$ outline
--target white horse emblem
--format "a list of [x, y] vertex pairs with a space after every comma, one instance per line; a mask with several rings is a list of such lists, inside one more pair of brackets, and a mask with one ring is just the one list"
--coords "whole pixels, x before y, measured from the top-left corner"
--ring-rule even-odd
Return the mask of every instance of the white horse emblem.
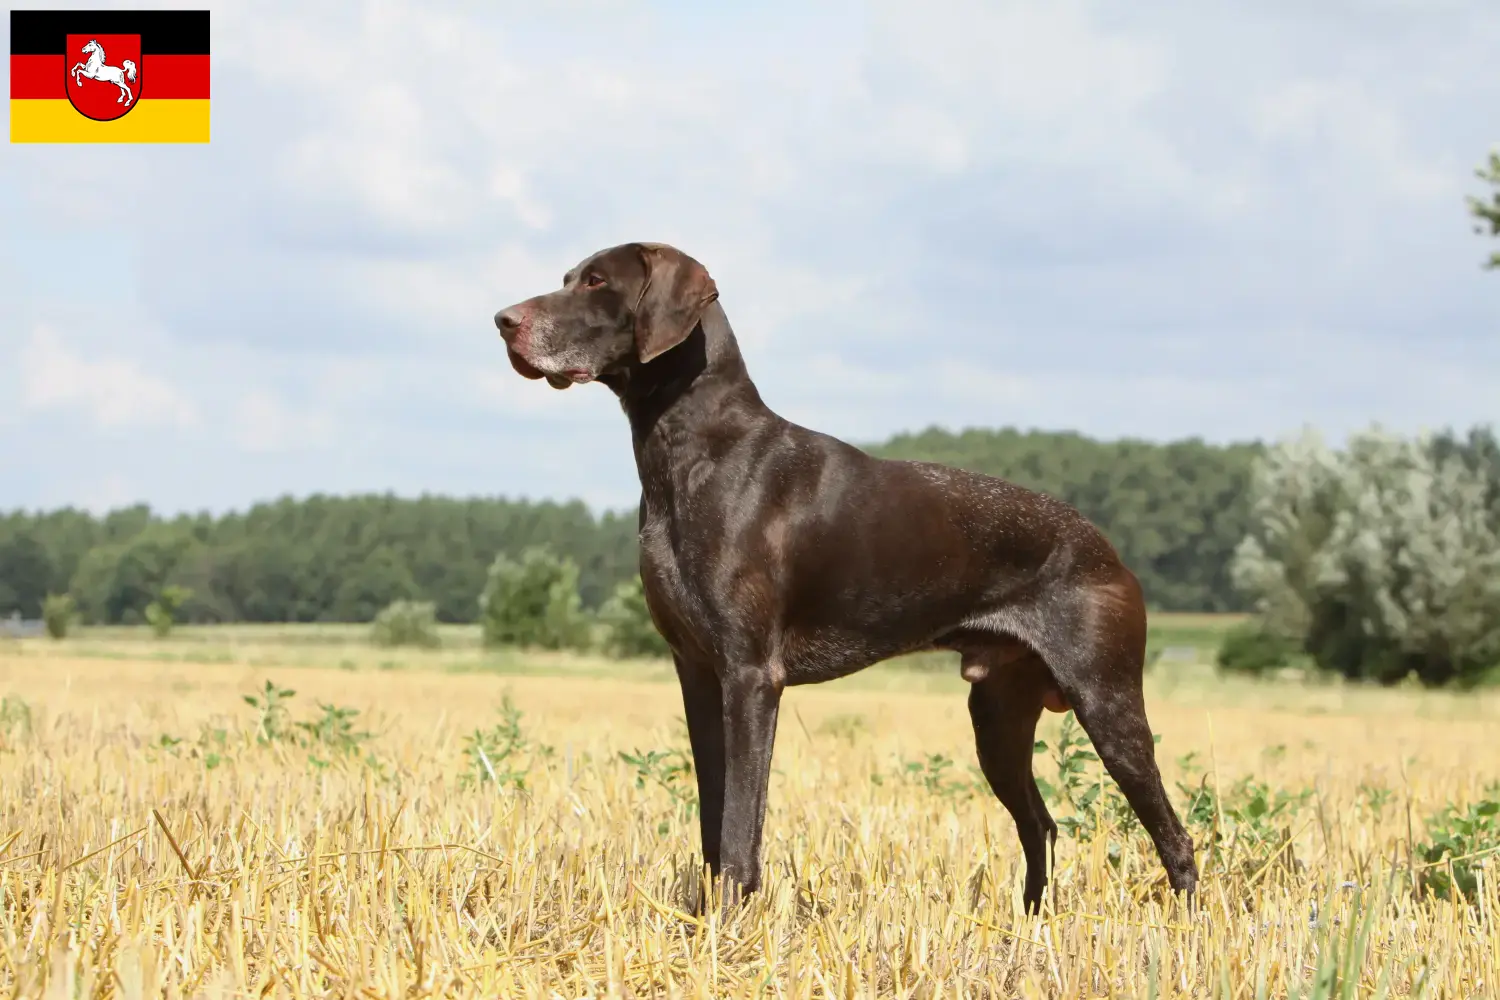
[[91, 40], [81, 48], [83, 53], [88, 56], [87, 63], [82, 62], [75, 64], [70, 73], [77, 85], [81, 86], [82, 79], [86, 78], [116, 85], [121, 91], [116, 103], [123, 103], [127, 108], [133, 103], [134, 95], [125, 80], [136, 81], [137, 69], [135, 62], [125, 59], [121, 67], [107, 66], [104, 49], [97, 40]]

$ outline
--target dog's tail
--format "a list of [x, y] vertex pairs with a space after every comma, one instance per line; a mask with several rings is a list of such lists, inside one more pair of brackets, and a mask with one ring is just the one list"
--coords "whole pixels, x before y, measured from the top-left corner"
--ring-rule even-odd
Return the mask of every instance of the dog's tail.
[[123, 68], [128, 79], [133, 82], [136, 78], [137, 72], [136, 64], [132, 61], [127, 59], [123, 61]]

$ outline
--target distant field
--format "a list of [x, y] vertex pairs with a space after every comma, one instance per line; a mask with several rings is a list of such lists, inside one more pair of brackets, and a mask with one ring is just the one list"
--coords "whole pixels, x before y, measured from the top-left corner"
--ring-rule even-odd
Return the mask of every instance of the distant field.
[[1216, 650], [1225, 632], [1246, 620], [1250, 616], [1240, 614], [1174, 613], [1158, 612], [1148, 616], [1148, 643], [1154, 645], [1191, 647], [1208, 650]]
[[[332, 665], [349, 669], [385, 666], [388, 670], [415, 663], [452, 671], [527, 672], [549, 658], [483, 650], [478, 625], [441, 625], [439, 629], [442, 646], [436, 653], [378, 649], [368, 644], [369, 626], [362, 624], [275, 624], [179, 626], [168, 641], [158, 642], [146, 626], [81, 627], [67, 643], [71, 655], [82, 657], [120, 657], [301, 666]], [[1157, 613], [1149, 617], [1148, 654], [1188, 652], [1187, 662], [1211, 663], [1224, 632], [1245, 617], [1240, 615]], [[956, 668], [953, 655], [925, 654], [892, 660], [890, 666], [924, 670]], [[589, 658], [551, 658], [576, 664]], [[608, 660], [594, 664], [607, 671]]]
[[[1357, 996], [1372, 996], [1385, 978], [1397, 995], [1478, 996], [1500, 980], [1499, 900], [1484, 825], [1435, 866], [1424, 861], [1429, 818], [1496, 798], [1500, 699], [1331, 683], [1259, 683], [1217, 676], [1207, 662], [1161, 658], [1148, 677], [1149, 706], [1169, 787], [1191, 824], [1206, 879], [1196, 915], [1162, 895], [1155, 853], [1115, 813], [1053, 797], [1053, 813], [1084, 824], [1057, 844], [1056, 894], [1040, 919], [1018, 912], [1021, 861], [1011, 822], [975, 774], [963, 684], [955, 672], [886, 664], [840, 682], [788, 692], [781, 716], [766, 832], [767, 891], [729, 922], [690, 915], [698, 839], [678, 696], [668, 663], [479, 650], [473, 629], [448, 629], [442, 651], [373, 650], [357, 626], [189, 628], [161, 643], [142, 630], [91, 630], [74, 639], [0, 642], [0, 996], [225, 996], [1164, 997], [1297, 995], [1342, 955]], [[1411, 880], [1444, 873], [1455, 859], [1479, 874], [1478, 903], [1416, 895]], [[1227, 624], [1222, 618], [1157, 616], [1155, 643], [1195, 648]], [[1037, 774], [1064, 788], [1054, 753], [1066, 716], [1047, 716]], [[1081, 790], [1113, 786], [1085, 762]]]

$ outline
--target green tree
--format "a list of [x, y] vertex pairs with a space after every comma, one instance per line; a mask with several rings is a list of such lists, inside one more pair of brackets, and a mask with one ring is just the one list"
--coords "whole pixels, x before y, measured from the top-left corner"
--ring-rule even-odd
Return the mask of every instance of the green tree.
[[82, 555], [66, 589], [75, 597], [81, 619], [91, 623], [110, 623], [118, 621], [118, 607], [112, 599], [117, 566], [124, 551], [124, 544], [105, 544], [93, 546]]
[[670, 657], [671, 650], [655, 626], [646, 603], [642, 580], [637, 576], [617, 585], [614, 592], [600, 609], [600, 620], [606, 626], [605, 648], [611, 655], [623, 657]]
[[1432, 439], [1431, 446], [1434, 457], [1439, 462], [1455, 459], [1482, 478], [1486, 484], [1486, 505], [1494, 522], [1500, 525], [1500, 441], [1492, 427], [1475, 427], [1462, 436], [1450, 429], [1437, 434]]
[[17, 532], [0, 541], [0, 615], [17, 610], [23, 618], [33, 619], [40, 616], [43, 602], [52, 587], [53, 563], [44, 545], [30, 532]]
[[383, 544], [376, 547], [360, 562], [347, 568], [347, 573], [338, 588], [329, 617], [339, 621], [372, 621], [379, 611], [395, 601], [413, 599], [417, 594], [417, 586], [409, 569], [399, 553], [390, 545]]
[[[1476, 171], [1477, 177], [1493, 188], [1486, 197], [1468, 197], [1469, 212], [1475, 218], [1475, 232], [1492, 237], [1500, 236], [1500, 150], [1490, 151], [1487, 163]], [[1500, 268], [1500, 249], [1491, 253], [1485, 265], [1488, 268]]]
[[1389, 683], [1413, 674], [1429, 685], [1476, 681], [1500, 662], [1500, 526], [1490, 504], [1491, 484], [1486, 475], [1424, 438], [1406, 440], [1376, 428], [1351, 437], [1343, 452], [1335, 452], [1312, 433], [1274, 447], [1255, 470], [1252, 531], [1236, 554], [1234, 571], [1272, 635], [1295, 638], [1323, 669]]
[[46, 547], [53, 569], [49, 590], [53, 592], [66, 591], [80, 561], [89, 550], [102, 542], [100, 535], [100, 523], [91, 513], [70, 508], [50, 512], [23, 519], [17, 518], [17, 526], [29, 532]]
[[223, 549], [195, 541], [176, 562], [167, 577], [167, 585], [179, 587], [189, 595], [178, 612], [178, 621], [200, 624], [222, 623], [235, 620], [238, 616], [236, 606], [225, 591], [225, 577], [226, 553]]
[[375, 616], [371, 630], [371, 641], [376, 645], [386, 647], [411, 646], [426, 648], [436, 648], [441, 644], [437, 629], [434, 603], [399, 600], [393, 602]]
[[168, 636], [175, 624], [178, 611], [192, 596], [190, 591], [178, 586], [170, 585], [164, 587], [155, 600], [148, 604], [143, 615], [158, 638], [164, 638]]
[[501, 553], [492, 563], [486, 585], [479, 600], [483, 639], [486, 646], [507, 645], [550, 649], [579, 648], [587, 645], [589, 623], [582, 611], [578, 588], [578, 569], [571, 559], [558, 556], [545, 547], [525, 549], [517, 559]]
[[199, 543], [184, 524], [158, 522], [148, 524], [127, 540], [108, 543], [90, 550], [81, 561], [68, 590], [76, 596], [83, 614], [89, 621], [112, 622], [140, 621], [147, 606], [157, 598], [183, 556]]
[[253, 538], [238, 538], [221, 544], [215, 551], [220, 555], [214, 578], [234, 616], [242, 620], [265, 622], [276, 621], [309, 622], [324, 616], [321, 580], [322, 570], [307, 547], [299, 546], [293, 541], [273, 536]]
[[54, 639], [60, 640], [66, 637], [76, 617], [76, 605], [70, 594], [50, 594], [43, 600], [42, 615], [47, 632]]

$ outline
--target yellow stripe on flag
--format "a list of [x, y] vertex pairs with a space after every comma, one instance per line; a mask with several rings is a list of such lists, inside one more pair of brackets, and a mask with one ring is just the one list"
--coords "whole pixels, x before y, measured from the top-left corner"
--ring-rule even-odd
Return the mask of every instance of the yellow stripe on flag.
[[121, 118], [111, 121], [95, 121], [81, 114], [66, 100], [10, 100], [11, 143], [207, 143], [210, 139], [210, 100], [152, 100], [146, 99]]

